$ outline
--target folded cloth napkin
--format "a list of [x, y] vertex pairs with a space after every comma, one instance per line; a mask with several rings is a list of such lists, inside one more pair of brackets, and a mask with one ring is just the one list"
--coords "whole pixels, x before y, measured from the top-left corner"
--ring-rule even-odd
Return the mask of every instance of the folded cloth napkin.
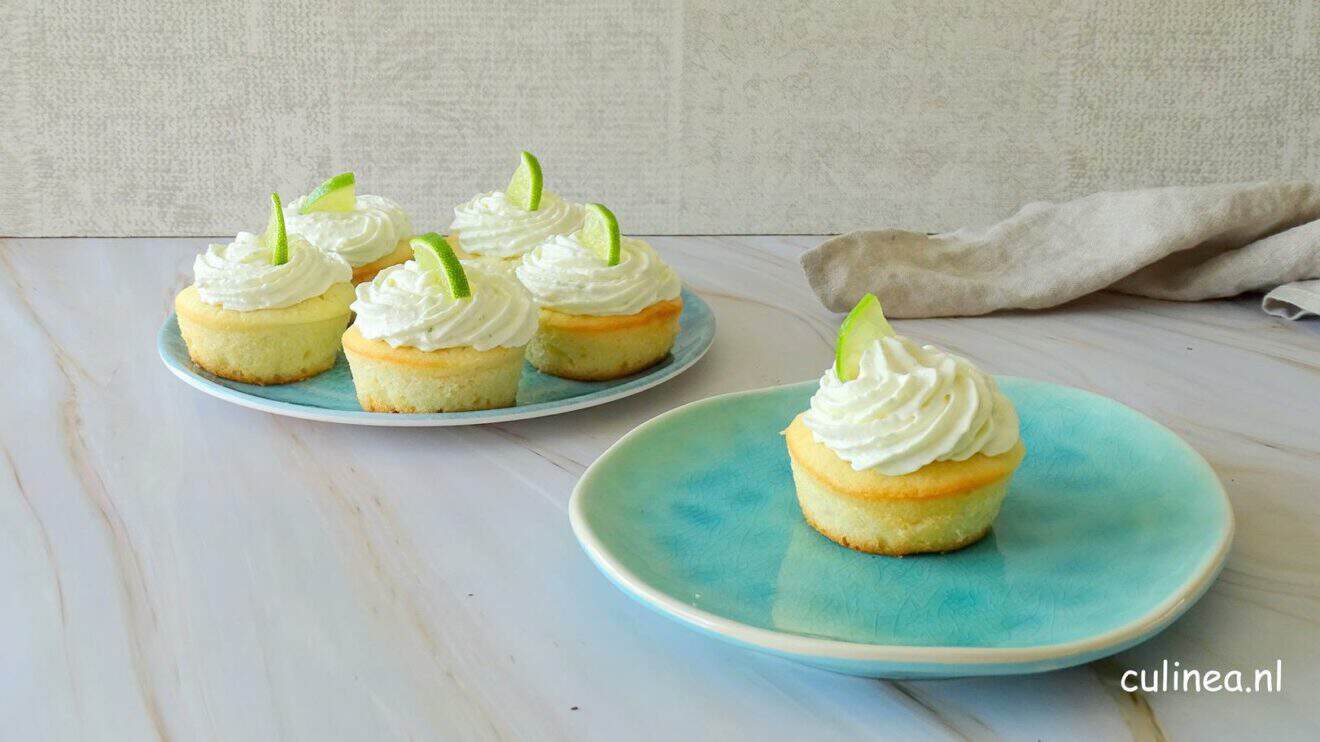
[[1291, 319], [1320, 314], [1320, 279], [1320, 263], [1320, 184], [1263, 182], [1098, 193], [1063, 203], [1031, 203], [1004, 221], [986, 228], [931, 235], [895, 229], [854, 232], [833, 238], [806, 252], [800, 259], [812, 288], [829, 310], [847, 311], [867, 292], [877, 293], [888, 316], [902, 318], [983, 314], [1002, 309], [1051, 307], [1101, 289], [1161, 299], [1191, 301], [1232, 296], [1249, 291], [1268, 291], [1262, 304], [1266, 312]]

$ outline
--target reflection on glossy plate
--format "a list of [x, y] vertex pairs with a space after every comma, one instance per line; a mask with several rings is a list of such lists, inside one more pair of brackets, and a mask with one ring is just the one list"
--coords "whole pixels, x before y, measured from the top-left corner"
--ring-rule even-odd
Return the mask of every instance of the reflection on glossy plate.
[[264, 386], [246, 384], [217, 377], [193, 365], [180, 334], [175, 314], [168, 316], [158, 335], [158, 349], [163, 362], [180, 379], [199, 390], [229, 402], [275, 414], [328, 422], [382, 426], [447, 426], [501, 422], [557, 414], [599, 405], [644, 391], [683, 372], [701, 358], [713, 343], [716, 322], [708, 305], [694, 293], [684, 287], [682, 294], [684, 306], [680, 319], [681, 329], [670, 356], [655, 366], [632, 376], [605, 382], [580, 382], [546, 375], [525, 364], [515, 407], [458, 413], [400, 414], [362, 411], [357, 401], [347, 362], [341, 352], [333, 369], [305, 381], [282, 385]]
[[587, 470], [573, 494], [570, 511], [573, 528], [588, 555], [611, 581], [646, 606], [725, 641], [836, 671], [881, 678], [949, 677], [1037, 672], [1079, 664], [1120, 651], [1161, 631], [1202, 595], [1224, 564], [1234, 522], [1225, 491], [1207, 463], [1172, 432], [1117, 402], [1072, 388], [1018, 378], [999, 379], [1020, 413], [1028, 453], [990, 536], [972, 547], [950, 554], [895, 558], [862, 554], [835, 545], [808, 527], [799, 514], [781, 431], [808, 403], [817, 382], [714, 397], [678, 408], [643, 424], [615, 444]]

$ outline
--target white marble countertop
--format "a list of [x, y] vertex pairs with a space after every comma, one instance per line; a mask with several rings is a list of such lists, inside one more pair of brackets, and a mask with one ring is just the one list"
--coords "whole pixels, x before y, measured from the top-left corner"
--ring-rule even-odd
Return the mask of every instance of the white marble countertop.
[[[1320, 322], [1291, 324], [1262, 314], [1252, 298], [1190, 305], [1100, 294], [1055, 311], [895, 323], [902, 331], [956, 349], [990, 370], [1076, 385], [1113, 397], [1172, 427], [1207, 457], [1227, 486], [1239, 524], [1226, 570], [1203, 600], [1162, 635], [1107, 661], [1032, 677], [893, 683], [835, 675], [727, 646], [647, 611], [607, 583], [577, 548], [564, 508], [583, 467], [627, 430], [664, 410], [709, 395], [815, 378], [827, 363], [838, 318], [816, 304], [795, 261], [813, 237], [656, 238], [655, 243], [718, 314], [719, 332], [711, 353], [683, 376], [633, 398], [564, 416], [462, 429], [392, 429], [337, 426], [276, 417], [226, 404], [178, 383], [156, 358], [155, 336], [175, 291], [186, 284], [201, 239], [61, 239], [0, 241], [0, 454], [0, 738], [19, 740], [657, 739], [1010, 738], [1016, 739], [1317, 737], [1320, 725]], [[1281, 694], [1125, 693], [1117, 685], [1123, 669], [1156, 667], [1165, 658], [1194, 668], [1250, 671], [1284, 661]]]

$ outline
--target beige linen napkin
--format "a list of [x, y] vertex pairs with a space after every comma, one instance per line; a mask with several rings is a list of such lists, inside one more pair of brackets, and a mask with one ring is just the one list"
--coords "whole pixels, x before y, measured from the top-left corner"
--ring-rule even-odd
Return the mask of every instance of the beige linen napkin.
[[1320, 263], [1320, 185], [1265, 182], [1097, 193], [1065, 203], [1031, 203], [1004, 221], [989, 227], [932, 235], [894, 229], [855, 232], [832, 238], [802, 255], [801, 262], [814, 292], [831, 311], [848, 311], [866, 292], [876, 292], [889, 316], [899, 318], [985, 314], [999, 309], [1051, 307], [1101, 289], [1161, 299], [1191, 301], [1232, 296], [1249, 291], [1268, 291], [1262, 306], [1266, 312], [1291, 319], [1320, 313], [1320, 279]]

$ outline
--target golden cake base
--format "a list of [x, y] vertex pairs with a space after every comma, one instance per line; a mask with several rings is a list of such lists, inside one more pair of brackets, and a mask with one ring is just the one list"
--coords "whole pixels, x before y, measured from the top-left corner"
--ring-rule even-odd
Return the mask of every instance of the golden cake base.
[[177, 294], [174, 303], [181, 334], [194, 363], [217, 376], [246, 383], [265, 385], [287, 383], [306, 379], [333, 367], [340, 344], [340, 338], [349, 321], [349, 306], [356, 296], [349, 283], [337, 283], [322, 294], [286, 308], [245, 311], [228, 310], [202, 301], [193, 285]]
[[994, 457], [977, 454], [964, 461], [939, 461], [904, 476], [887, 476], [871, 470], [856, 471], [829, 448], [815, 441], [799, 414], [785, 432], [798, 501], [805, 518], [817, 531], [839, 544], [860, 551], [894, 556], [961, 549], [983, 538], [997, 516], [1013, 474], [1026, 452], [1021, 440], [1010, 450]]
[[523, 363], [524, 348], [496, 348], [483, 351], [462, 347], [425, 351], [409, 347], [392, 347], [384, 341], [364, 338], [355, 325], [343, 333], [343, 345], [350, 368], [360, 406], [366, 411], [413, 413], [455, 412], [514, 406]]
[[544, 373], [576, 380], [597, 381], [620, 378], [648, 368], [666, 357], [671, 350], [680, 329], [679, 320], [683, 305], [680, 298], [655, 303], [633, 315], [597, 316], [575, 315], [544, 308], [540, 310], [539, 329], [527, 349], [527, 361]]

